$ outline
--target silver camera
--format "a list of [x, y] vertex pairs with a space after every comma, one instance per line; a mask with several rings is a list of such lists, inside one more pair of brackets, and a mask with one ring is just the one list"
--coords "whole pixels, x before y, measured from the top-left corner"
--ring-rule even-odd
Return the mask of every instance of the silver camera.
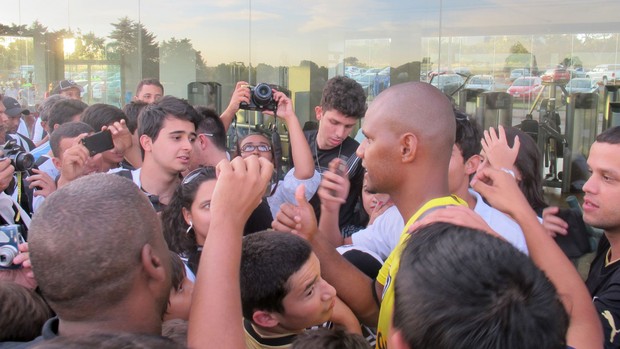
[[2, 225], [0, 228], [0, 269], [17, 269], [21, 267], [21, 265], [13, 265], [13, 259], [19, 254], [18, 245], [24, 242], [21, 232], [21, 226], [17, 225]]

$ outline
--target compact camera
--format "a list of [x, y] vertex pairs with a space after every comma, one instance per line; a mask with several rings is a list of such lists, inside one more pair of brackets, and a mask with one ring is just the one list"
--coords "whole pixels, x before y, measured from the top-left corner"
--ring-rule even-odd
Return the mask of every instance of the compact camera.
[[22, 172], [27, 171], [33, 168], [35, 164], [34, 156], [27, 152], [26, 152], [18, 145], [16, 140], [11, 139], [4, 144], [0, 150], [4, 153], [0, 156], [0, 160], [5, 158], [9, 158], [16, 172]]
[[250, 92], [250, 103], [242, 102], [239, 104], [240, 109], [259, 111], [263, 111], [268, 110], [276, 112], [277, 108], [277, 103], [274, 99], [272, 89], [270, 85], [265, 83], [261, 83], [255, 86], [249, 86]]
[[25, 242], [21, 234], [21, 225], [2, 225], [0, 228], [0, 270], [5, 269], [17, 269], [21, 267], [21, 265], [14, 265], [13, 260], [19, 253], [18, 246], [19, 244]]

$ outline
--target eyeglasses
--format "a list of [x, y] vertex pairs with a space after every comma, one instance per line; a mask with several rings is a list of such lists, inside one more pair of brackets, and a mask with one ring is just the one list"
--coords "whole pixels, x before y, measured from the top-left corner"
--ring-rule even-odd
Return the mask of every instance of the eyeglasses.
[[456, 111], [458, 112], [455, 112], [455, 117], [457, 121], [469, 121], [469, 115], [461, 112]]
[[201, 133], [199, 134], [207, 136], [209, 137], [213, 137], [215, 135], [212, 133]]
[[181, 183], [181, 185], [185, 185], [189, 183], [190, 183], [201, 174], [204, 174], [205, 176], [209, 176], [215, 173], [215, 168], [211, 166], [207, 166], [205, 167], [199, 167], [192, 171], [187, 174], [183, 179]]
[[267, 152], [271, 151], [271, 146], [264, 144], [255, 145], [253, 144], [246, 144], [241, 147], [241, 151], [244, 152], [254, 152], [257, 148], [259, 152]]

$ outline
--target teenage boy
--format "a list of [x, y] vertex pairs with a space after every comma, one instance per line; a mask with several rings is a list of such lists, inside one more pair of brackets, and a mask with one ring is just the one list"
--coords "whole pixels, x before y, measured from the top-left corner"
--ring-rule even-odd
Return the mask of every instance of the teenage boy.
[[[331, 160], [344, 157], [348, 158], [347, 171], [351, 184], [349, 192], [345, 202], [340, 208], [339, 215], [339, 228], [352, 224], [355, 207], [361, 194], [364, 172], [357, 158], [356, 150], [360, 144], [349, 136], [354, 127], [365, 114], [366, 110], [366, 96], [362, 87], [355, 80], [341, 76], [337, 76], [327, 81], [323, 91], [320, 105], [315, 107], [316, 118], [319, 122], [318, 129], [304, 132], [306, 137], [318, 172], [322, 173], [328, 169]], [[316, 194], [310, 201], [315, 211], [318, 220], [320, 216], [320, 199]], [[291, 155], [291, 166], [294, 166], [294, 160]]]
[[143, 102], [149, 104], [155, 103], [162, 98], [164, 91], [164, 87], [158, 79], [148, 78], [150, 79], [144, 79], [139, 82], [136, 89], [136, 94], [134, 100]]
[[348, 327], [359, 333], [360, 328], [356, 318], [348, 308], [337, 299], [335, 289], [322, 278], [320, 264], [310, 245], [300, 237], [291, 234], [273, 231], [265, 231], [245, 236], [242, 249], [240, 283], [245, 335], [247, 348], [288, 348], [297, 335], [307, 328], [318, 325], [330, 320]]
[[165, 96], [157, 102], [148, 106], [141, 112], [138, 129], [140, 145], [143, 152], [143, 163], [141, 168], [131, 171], [119, 171], [118, 174], [132, 179], [143, 191], [148, 196], [156, 211], [160, 212], [169, 202], [181, 179], [181, 173], [189, 168], [194, 143], [196, 139], [196, 130], [200, 120], [200, 116], [193, 107], [183, 100], [170, 96]]

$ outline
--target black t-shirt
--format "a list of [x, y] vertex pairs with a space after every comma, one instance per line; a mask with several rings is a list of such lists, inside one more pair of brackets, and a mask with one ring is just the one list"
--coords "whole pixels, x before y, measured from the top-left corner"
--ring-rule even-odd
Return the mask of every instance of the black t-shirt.
[[620, 348], [620, 259], [606, 266], [606, 259], [610, 248], [610, 244], [606, 237], [602, 235], [598, 249], [597, 254], [591, 265], [590, 271], [586, 283], [589, 291], [593, 298], [593, 302], [595, 306], [603, 327], [605, 348]]
[[[355, 210], [360, 197], [362, 188], [364, 171], [360, 161], [354, 161], [357, 157], [356, 153], [359, 143], [350, 137], [346, 138], [341, 145], [331, 149], [325, 150], [319, 148], [316, 141], [318, 130], [314, 130], [303, 132], [306, 138], [310, 148], [315, 163], [315, 167], [318, 172], [322, 173], [327, 170], [332, 159], [345, 155], [348, 159], [348, 164], [352, 164], [349, 169], [350, 189], [345, 203], [341, 206], [339, 214], [339, 224], [341, 231], [344, 226], [353, 224]], [[320, 217], [320, 200], [317, 193], [311, 198], [310, 203], [314, 209], [318, 220]], [[294, 160], [292, 157], [292, 152], [288, 152], [291, 154], [290, 163], [291, 167], [294, 167]]]

